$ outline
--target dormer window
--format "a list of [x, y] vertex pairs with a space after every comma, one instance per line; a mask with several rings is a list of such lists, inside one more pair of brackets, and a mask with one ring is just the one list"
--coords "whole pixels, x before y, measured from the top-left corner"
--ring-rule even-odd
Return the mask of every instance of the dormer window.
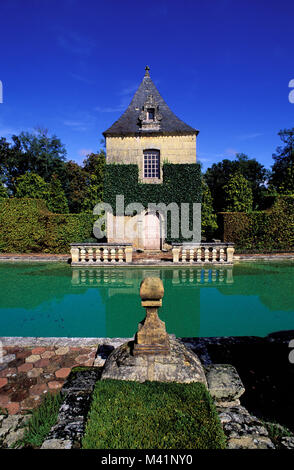
[[153, 95], [149, 94], [147, 98], [143, 106], [142, 105], [142, 110], [139, 116], [140, 125], [142, 130], [147, 130], [158, 131], [160, 128], [160, 122], [162, 117], [159, 111], [159, 106], [155, 99]]
[[153, 108], [148, 108], [147, 111], [147, 120], [150, 121], [154, 121], [155, 117], [155, 109]]

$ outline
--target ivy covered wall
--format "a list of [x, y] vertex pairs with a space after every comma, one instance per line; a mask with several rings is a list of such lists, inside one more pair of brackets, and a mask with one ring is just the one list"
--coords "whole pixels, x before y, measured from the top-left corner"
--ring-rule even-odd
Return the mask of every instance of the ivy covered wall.
[[[113, 214], [116, 215], [116, 195], [123, 195], [125, 208], [129, 204], [134, 202], [141, 203], [146, 210], [149, 203], [163, 203], [167, 205], [174, 202], [180, 207], [181, 203], [201, 203], [202, 194], [201, 171], [199, 164], [175, 164], [165, 163], [162, 168], [163, 174], [163, 184], [151, 184], [141, 183], [138, 179], [138, 166], [134, 164], [107, 164], [105, 171], [104, 198], [104, 202], [110, 204], [113, 210]], [[182, 241], [181, 235], [178, 239], [172, 239], [170, 235], [170, 214], [168, 211], [167, 230], [166, 240], [171, 242]], [[190, 212], [189, 228], [192, 229], [192, 206]]]

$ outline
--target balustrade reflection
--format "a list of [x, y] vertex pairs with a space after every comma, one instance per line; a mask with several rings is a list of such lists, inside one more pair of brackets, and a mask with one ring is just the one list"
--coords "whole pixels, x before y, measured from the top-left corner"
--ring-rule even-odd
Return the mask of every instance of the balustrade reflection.
[[[136, 275], [132, 275], [132, 271], [118, 268], [81, 268], [75, 267], [72, 271], [72, 278], [71, 282], [72, 286], [81, 286], [92, 287], [103, 286], [124, 287], [128, 286], [132, 287], [138, 280], [149, 276], [150, 277], [154, 276], [155, 269], [149, 271], [146, 269], [140, 270], [136, 270]], [[156, 270], [157, 276], [171, 281], [172, 286], [176, 287], [183, 286], [187, 287], [204, 286], [212, 286], [230, 284], [234, 283], [233, 274], [233, 266], [217, 268], [219, 267], [187, 268], [168, 269], [168, 273], [161, 270]]]

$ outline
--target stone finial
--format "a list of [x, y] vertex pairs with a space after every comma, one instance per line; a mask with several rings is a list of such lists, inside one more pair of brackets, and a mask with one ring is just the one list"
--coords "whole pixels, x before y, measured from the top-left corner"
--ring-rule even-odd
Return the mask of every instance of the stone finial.
[[142, 300], [141, 304], [146, 310], [146, 317], [139, 325], [135, 340], [133, 354], [136, 355], [141, 355], [150, 354], [148, 355], [170, 354], [170, 350], [169, 337], [166, 331], [164, 322], [159, 319], [158, 314], [158, 308], [162, 306], [162, 298], [164, 294], [163, 282], [159, 278], [147, 277], [142, 282], [140, 288], [140, 295]]
[[150, 68], [147, 64], [145, 67], [145, 76], [148, 76], [149, 78], [150, 74], [149, 72]]
[[[141, 282], [140, 289], [140, 296], [142, 300], [142, 306], [144, 301], [147, 301], [147, 305], [149, 300], [157, 300], [157, 301], [162, 299], [164, 294], [164, 289], [163, 284], [160, 278], [148, 277]], [[161, 302], [160, 305], [161, 307]]]

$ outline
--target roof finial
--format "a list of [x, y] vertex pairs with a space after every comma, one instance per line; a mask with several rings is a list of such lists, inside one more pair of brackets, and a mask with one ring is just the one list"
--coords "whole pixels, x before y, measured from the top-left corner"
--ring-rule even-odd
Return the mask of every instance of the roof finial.
[[149, 72], [150, 68], [147, 64], [145, 67], [145, 76], [149, 77], [150, 76]]

